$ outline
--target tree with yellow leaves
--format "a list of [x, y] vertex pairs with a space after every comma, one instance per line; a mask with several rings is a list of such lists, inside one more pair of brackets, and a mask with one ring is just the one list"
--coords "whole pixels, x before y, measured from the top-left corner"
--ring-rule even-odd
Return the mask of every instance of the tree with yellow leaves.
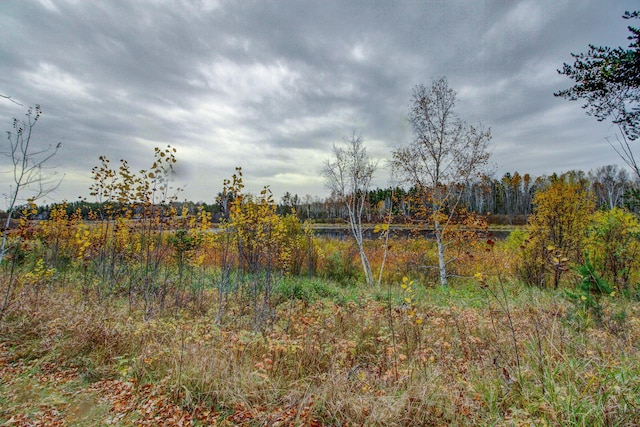
[[640, 224], [636, 216], [620, 208], [615, 208], [605, 211], [598, 211], [593, 214], [591, 223], [587, 230], [586, 249], [590, 261], [602, 276], [623, 293], [627, 293], [631, 282], [640, 267], [640, 261], [637, 257], [640, 253]]
[[562, 273], [567, 270], [571, 263], [581, 263], [583, 259], [584, 241], [591, 215], [595, 208], [595, 200], [589, 189], [587, 181], [578, 174], [569, 172], [558, 177], [554, 176], [550, 178], [550, 182], [547, 188], [537, 192], [534, 198], [534, 211], [529, 220], [529, 232], [523, 248], [522, 259], [519, 268], [520, 277], [527, 283], [543, 287], [552, 282], [554, 289], [558, 287]]

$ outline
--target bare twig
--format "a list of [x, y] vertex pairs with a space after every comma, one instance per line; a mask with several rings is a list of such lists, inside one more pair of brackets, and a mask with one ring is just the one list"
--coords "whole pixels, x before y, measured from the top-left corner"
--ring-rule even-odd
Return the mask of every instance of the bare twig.
[[15, 100], [10, 96], [5, 95], [1, 94], [0, 93], [0, 98], [2, 98], [6, 99], [15, 104], [20, 106], [24, 106], [23, 105]]
[[634, 155], [630, 145], [627, 137], [620, 124], [617, 125], [620, 131], [620, 135], [616, 135], [617, 146], [608, 139], [606, 139], [609, 144], [623, 161], [632, 169], [638, 178], [640, 178], [640, 167], [637, 162]]
[[338, 147], [334, 145], [332, 159], [326, 161], [323, 173], [326, 179], [327, 186], [339, 199], [348, 211], [350, 227], [359, 251], [366, 282], [369, 286], [374, 284], [372, 269], [364, 248], [363, 228], [362, 219], [367, 199], [369, 187], [377, 166], [375, 162], [371, 160], [366, 150], [362, 136], [354, 131], [351, 137], [343, 139], [347, 148]]
[[[55, 156], [61, 147], [60, 143], [54, 146], [50, 146], [44, 149], [34, 149], [32, 142], [33, 130], [41, 114], [40, 106], [36, 104], [35, 108], [29, 108], [26, 114], [26, 119], [22, 121], [13, 118], [12, 130], [6, 132], [8, 144], [6, 151], [2, 152], [11, 161], [13, 181], [7, 194], [7, 215], [2, 233], [2, 241], [0, 245], [0, 264], [8, 250], [7, 243], [11, 221], [20, 201], [23, 200], [30, 204], [46, 196], [58, 188], [60, 181], [53, 178], [55, 174], [49, 175], [44, 173], [46, 163]], [[28, 189], [34, 191], [26, 200], [22, 199], [23, 192]]]

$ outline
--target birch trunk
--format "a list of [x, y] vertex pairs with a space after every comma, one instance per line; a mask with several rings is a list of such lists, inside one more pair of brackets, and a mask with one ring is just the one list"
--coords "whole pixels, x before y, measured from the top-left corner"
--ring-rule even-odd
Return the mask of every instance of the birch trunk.
[[445, 255], [445, 246], [442, 237], [442, 230], [439, 221], [436, 220], [434, 223], [435, 234], [437, 246], [438, 258], [439, 271], [440, 283], [443, 287], [448, 285]]

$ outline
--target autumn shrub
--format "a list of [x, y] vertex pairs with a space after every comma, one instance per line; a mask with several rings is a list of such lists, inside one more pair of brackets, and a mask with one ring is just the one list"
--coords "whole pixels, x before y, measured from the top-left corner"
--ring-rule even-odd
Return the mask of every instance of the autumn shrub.
[[[393, 236], [389, 240], [388, 264], [383, 276], [383, 282], [398, 282], [406, 275], [416, 278], [425, 286], [432, 286], [438, 283], [437, 250], [435, 242], [431, 239], [420, 236], [411, 237]], [[467, 277], [472, 277], [476, 270], [476, 266], [483, 256], [485, 239], [479, 237], [475, 231], [467, 230], [458, 230], [457, 240], [452, 239], [449, 253], [455, 262], [451, 262], [449, 269], [452, 278]], [[372, 266], [379, 267], [379, 260], [382, 255], [382, 247], [371, 251]]]
[[95, 197], [101, 209], [92, 216], [99, 221], [100, 239], [95, 251], [90, 255], [96, 270], [93, 271], [99, 279], [97, 293], [101, 299], [122, 286], [128, 289], [129, 298], [141, 298], [150, 316], [153, 311], [162, 308], [172, 285], [166, 276], [161, 276], [163, 264], [169, 256], [170, 252], [166, 243], [166, 230], [170, 227], [177, 214], [171, 203], [177, 196], [177, 191], [171, 185], [176, 149], [169, 146], [165, 148], [155, 148], [153, 162], [149, 168], [134, 172], [126, 160], [122, 159], [117, 170], [110, 167], [110, 160], [103, 156], [99, 157], [101, 164], [92, 169], [93, 183], [90, 188], [91, 195]]
[[[195, 214], [189, 215], [187, 207], [183, 206], [181, 214], [174, 218], [166, 237], [166, 243], [171, 250], [170, 256], [177, 271], [177, 294], [187, 290], [191, 292], [191, 297], [196, 299], [201, 296], [206, 279], [206, 273], [208, 265], [207, 258], [208, 253], [213, 253], [213, 248], [210, 244], [211, 215], [200, 206]], [[176, 305], [179, 305], [179, 299], [176, 295]]]
[[587, 230], [586, 243], [585, 248], [588, 260], [599, 274], [620, 292], [627, 295], [632, 291], [631, 286], [640, 279], [638, 275], [640, 248], [640, 224], [636, 216], [620, 208], [615, 208], [607, 211], [596, 211], [591, 218], [591, 223]]
[[270, 189], [266, 186], [258, 196], [243, 194], [242, 171], [238, 168], [231, 181], [225, 179], [223, 194], [227, 194], [232, 200], [229, 207], [229, 219], [223, 223], [222, 228], [229, 231], [236, 247], [239, 266], [249, 272], [268, 271], [273, 270], [298, 274], [302, 271], [307, 256], [311, 250], [310, 231], [306, 231], [294, 213], [283, 215], [277, 215], [277, 207]]
[[299, 275], [303, 274], [314, 275], [317, 268], [317, 247], [313, 232], [309, 225], [301, 223], [294, 212], [281, 218], [284, 229], [284, 240], [283, 244], [287, 247], [283, 261], [283, 266], [285, 271], [293, 275]]
[[[316, 276], [332, 280], [345, 286], [359, 284], [364, 280], [358, 246], [350, 239], [323, 237], [310, 237], [312, 245], [307, 261], [311, 267], [306, 270], [308, 274], [315, 272]], [[378, 275], [383, 255], [381, 241], [371, 239], [363, 241], [363, 246], [373, 272]]]
[[228, 226], [232, 227], [235, 235], [239, 259], [241, 268], [254, 273], [264, 269], [274, 269], [281, 260], [282, 253], [276, 242], [282, 238], [283, 230], [275, 210], [276, 206], [273, 202], [271, 193], [265, 188], [260, 197], [256, 198], [250, 195], [238, 196], [232, 205], [230, 219]]
[[295, 214], [279, 215], [271, 191], [266, 186], [258, 196], [243, 193], [242, 171], [238, 167], [231, 179], [224, 181], [224, 188], [219, 199], [228, 211], [228, 218], [221, 224], [217, 239], [221, 276], [218, 286], [220, 296], [219, 317], [223, 315], [231, 290], [231, 274], [233, 269], [237, 269], [248, 276], [237, 283], [240, 294], [253, 307], [255, 327], [261, 327], [274, 321], [276, 313], [271, 299], [274, 287], [287, 274], [301, 274], [307, 258], [315, 253], [314, 242], [309, 230], [305, 230]]
[[[399, 283], [404, 276], [410, 276], [425, 284], [435, 283], [438, 279], [438, 273], [436, 268], [430, 268], [429, 266], [437, 265], [437, 253], [435, 243], [431, 240], [420, 236], [402, 237], [396, 237], [392, 235], [389, 242], [390, 248], [388, 256], [389, 260], [384, 277], [384, 282], [392, 282]], [[381, 254], [380, 250], [374, 253], [373, 262], [377, 267], [379, 258], [376, 254]]]
[[320, 271], [321, 276], [336, 281], [344, 286], [355, 285], [363, 277], [356, 265], [355, 258], [357, 254], [354, 250], [348, 250], [344, 252], [338, 251], [334, 251], [324, 256], [321, 266]]
[[554, 178], [547, 188], [537, 192], [534, 198], [534, 211], [529, 220], [528, 235], [524, 242], [518, 273], [521, 279], [531, 285], [543, 287], [551, 286], [558, 288], [563, 273], [567, 271], [570, 265], [580, 264], [583, 260], [585, 244], [585, 238], [591, 214], [595, 207], [594, 199], [586, 184], [570, 175]]
[[48, 219], [37, 223], [37, 237], [44, 243], [45, 253], [43, 254], [48, 265], [59, 270], [68, 268], [74, 260], [78, 259], [78, 253], [82, 251], [83, 242], [77, 243], [76, 234], [78, 228], [82, 222], [82, 217], [79, 211], [69, 215], [67, 213], [67, 205], [64, 203], [51, 208]]

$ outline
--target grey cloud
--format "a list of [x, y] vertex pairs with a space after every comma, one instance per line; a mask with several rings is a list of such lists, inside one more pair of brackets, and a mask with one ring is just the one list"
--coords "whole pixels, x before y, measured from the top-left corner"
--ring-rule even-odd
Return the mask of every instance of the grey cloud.
[[[412, 86], [445, 75], [459, 94], [458, 112], [471, 123], [481, 122], [494, 130], [494, 158], [500, 172], [514, 169], [535, 174], [550, 173], [571, 164], [586, 170], [617, 160], [604, 140], [613, 130], [584, 116], [578, 105], [554, 98], [553, 92], [571, 84], [554, 71], [571, 58], [570, 52], [583, 51], [589, 43], [617, 45], [626, 43], [625, 23], [620, 17], [626, 5], [617, 10], [600, 1], [483, 1], [479, 2], [431, 0], [426, 2], [276, 1], [136, 1], [114, 0], [99, 2], [8, 0], [0, 8], [0, 93], [11, 95], [25, 104], [41, 103], [45, 111], [38, 134], [44, 141], [63, 141], [64, 148], [57, 165], [72, 178], [61, 186], [59, 197], [70, 199], [89, 192], [81, 184], [102, 153], [116, 160], [124, 156], [136, 168], [148, 167], [153, 145], [171, 144], [177, 147], [182, 180], [187, 184], [186, 197], [209, 201], [236, 166], [243, 166], [249, 186], [254, 189], [271, 184], [276, 195], [288, 191], [318, 195], [326, 193], [319, 176], [324, 159], [329, 156], [331, 145], [357, 129], [375, 146], [375, 155], [381, 157], [412, 138], [406, 119]], [[12, 116], [22, 116], [24, 109], [0, 100], [0, 120], [8, 126]], [[384, 186], [386, 170], [381, 170], [377, 182]]]

